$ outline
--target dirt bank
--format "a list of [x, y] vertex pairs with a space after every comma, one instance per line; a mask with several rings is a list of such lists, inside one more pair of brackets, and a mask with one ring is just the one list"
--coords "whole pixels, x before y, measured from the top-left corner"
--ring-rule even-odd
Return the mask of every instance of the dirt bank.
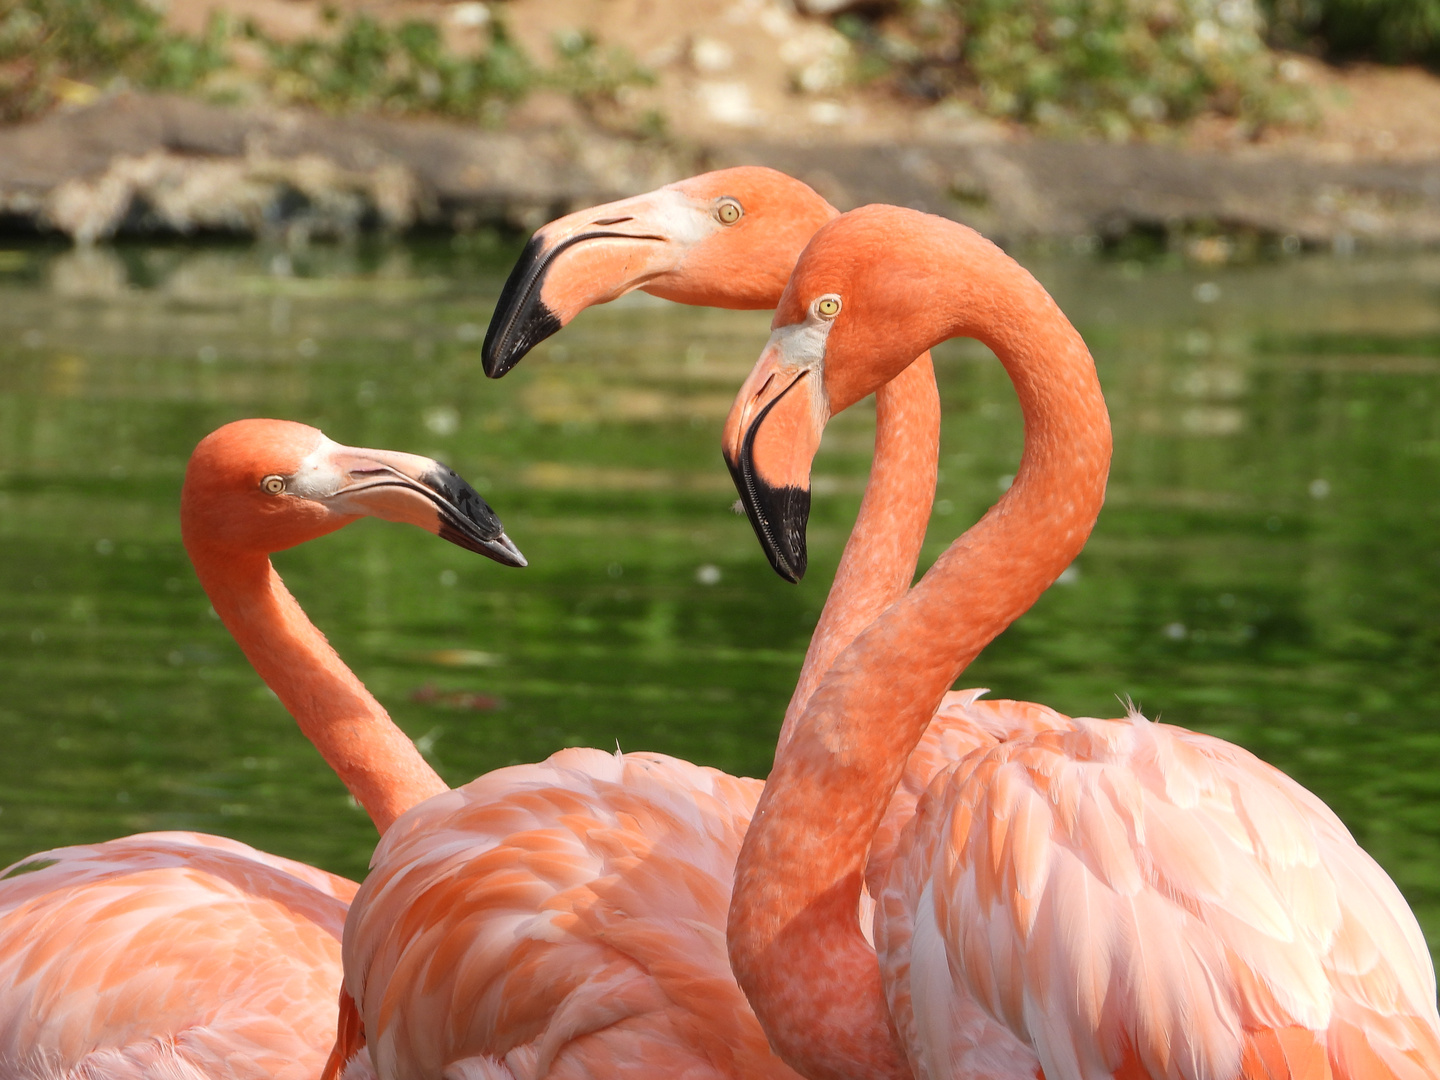
[[417, 225], [464, 229], [493, 223], [528, 230], [554, 213], [645, 189], [707, 167], [743, 163], [769, 164], [805, 179], [843, 208], [876, 200], [910, 205], [962, 220], [1003, 241], [1043, 238], [1118, 238], [1137, 231], [1165, 233], [1201, 244], [1212, 234], [1291, 238], [1306, 245], [1440, 246], [1440, 157], [1321, 155], [1288, 145], [1216, 149], [1050, 142], [1026, 139], [962, 141], [912, 138], [899, 144], [803, 144], [729, 138], [685, 147], [633, 141], [573, 124], [491, 132], [442, 122], [329, 117], [300, 111], [226, 109], [179, 98], [124, 95], [0, 132], [0, 223], [11, 229], [57, 230], [84, 244], [119, 234], [221, 232], [248, 234], [342, 234], [370, 228], [402, 229]]

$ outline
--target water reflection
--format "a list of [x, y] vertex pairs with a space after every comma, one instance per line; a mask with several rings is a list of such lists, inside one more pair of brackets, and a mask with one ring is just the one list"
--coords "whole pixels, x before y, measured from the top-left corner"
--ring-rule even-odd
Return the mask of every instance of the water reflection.
[[[493, 502], [533, 566], [512, 573], [413, 531], [366, 522], [276, 560], [308, 611], [450, 782], [570, 744], [660, 749], [751, 775], [765, 772], [780, 714], [858, 500], [869, 455], [874, 412], [857, 408], [833, 424], [817, 462], [809, 580], [797, 589], [773, 577], [740, 516], [717, 450], [719, 422], [766, 334], [765, 314], [684, 310], [643, 298], [589, 312], [499, 384], [482, 379], [478, 344], [511, 252], [425, 245], [300, 251], [142, 247], [77, 252], [31, 248], [0, 253], [0, 710], [0, 861], [44, 846], [157, 827], [219, 831], [350, 875], [362, 874], [373, 833], [214, 620], [179, 547], [174, 503], [188, 450], [205, 431], [242, 415], [281, 415], [316, 424], [343, 442], [414, 450], [452, 463]], [[986, 652], [964, 681], [1076, 713], [1114, 715], [1126, 696], [1156, 715], [1244, 743], [1321, 794], [1392, 873], [1440, 942], [1440, 705], [1436, 480], [1440, 478], [1440, 259], [1300, 260], [1221, 270], [1072, 260], [1029, 260], [1094, 347], [1114, 417], [1118, 445], [1106, 509], [1087, 551], [1037, 608]], [[981, 348], [961, 342], [937, 355], [947, 419], [928, 560], [1007, 486], [1019, 458], [1019, 414], [1002, 372]]]

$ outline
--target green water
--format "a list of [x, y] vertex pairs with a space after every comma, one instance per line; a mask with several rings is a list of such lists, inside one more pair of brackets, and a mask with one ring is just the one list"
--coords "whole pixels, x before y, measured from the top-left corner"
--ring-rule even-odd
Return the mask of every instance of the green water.
[[[374, 833], [210, 614], [179, 543], [175, 504], [188, 450], [211, 428], [244, 415], [282, 416], [314, 423], [340, 442], [430, 453], [455, 466], [491, 500], [533, 565], [510, 571], [412, 529], [368, 521], [277, 558], [279, 569], [313, 618], [450, 783], [574, 744], [660, 750], [756, 776], [766, 771], [776, 728], [864, 483], [874, 411], [859, 407], [832, 424], [817, 464], [809, 578], [796, 588], [773, 576], [740, 516], [718, 450], [719, 423], [766, 335], [766, 314], [686, 310], [640, 297], [587, 313], [500, 383], [482, 378], [478, 343], [513, 250], [436, 244], [368, 249], [134, 248], [88, 253], [36, 248], [0, 252], [0, 865], [36, 849], [162, 827], [213, 830], [356, 877], [362, 874]], [[1440, 595], [1440, 257], [1298, 259], [1225, 269], [1058, 258], [1028, 260], [1093, 345], [1118, 441], [1107, 509], [1074, 571], [980, 659], [962, 681], [1081, 714], [1114, 715], [1130, 697], [1150, 714], [1243, 743], [1320, 794], [1397, 880], [1440, 945], [1440, 636], [1433, 613]], [[995, 499], [1019, 458], [1019, 416], [1003, 371], [980, 347], [952, 343], [936, 355], [946, 412], [941, 485], [926, 561]]]

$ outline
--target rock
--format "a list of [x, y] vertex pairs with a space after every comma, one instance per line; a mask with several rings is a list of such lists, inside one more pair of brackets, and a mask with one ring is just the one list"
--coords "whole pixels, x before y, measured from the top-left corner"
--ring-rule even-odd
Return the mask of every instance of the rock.
[[674, 155], [613, 136], [564, 129], [542, 130], [525, 136], [437, 122], [333, 117], [300, 111], [231, 110], [176, 97], [127, 94], [0, 132], [0, 216], [39, 228], [60, 230], [83, 244], [120, 233], [262, 232], [300, 230], [313, 234], [343, 234], [366, 228], [402, 229], [415, 224], [453, 226], [499, 221], [526, 230], [569, 208], [657, 186], [688, 171]]
[[714, 166], [759, 160], [808, 182], [842, 210], [874, 201], [896, 203], [961, 220], [1000, 242], [1059, 237], [1093, 236], [1112, 240], [1133, 232], [1180, 235], [1194, 231], [1241, 232], [1295, 238], [1310, 246], [1440, 246], [1440, 160], [1417, 162], [1332, 163], [1275, 155], [1239, 156], [1191, 153], [1162, 146], [1037, 141], [877, 148], [854, 146], [812, 147], [734, 146], [711, 156]]
[[743, 163], [768, 164], [808, 181], [841, 209], [871, 202], [895, 202], [962, 220], [1001, 242], [1052, 237], [1118, 237], [1138, 231], [1176, 236], [1240, 232], [1289, 238], [1313, 246], [1440, 246], [1440, 161], [1335, 163], [1265, 152], [1198, 154], [1161, 146], [1025, 141], [928, 142], [905, 145], [787, 145], [758, 141], [688, 151], [627, 139], [574, 124], [501, 132], [444, 122], [330, 117], [310, 112], [227, 109], [175, 97], [124, 95], [0, 132], [0, 225], [62, 231], [84, 245], [118, 234], [197, 232], [347, 234], [363, 229], [403, 229], [417, 224], [465, 229], [488, 223], [528, 231], [561, 212], [649, 189], [704, 168]]

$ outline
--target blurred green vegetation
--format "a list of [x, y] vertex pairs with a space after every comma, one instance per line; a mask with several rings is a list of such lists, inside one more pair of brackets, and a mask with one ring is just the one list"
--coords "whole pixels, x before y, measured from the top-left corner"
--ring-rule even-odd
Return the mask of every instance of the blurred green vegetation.
[[264, 80], [275, 98], [283, 102], [317, 106], [330, 111], [377, 110], [392, 112], [426, 112], [452, 116], [497, 118], [505, 105], [522, 99], [541, 76], [530, 58], [512, 41], [501, 23], [490, 23], [488, 48], [471, 56], [449, 52], [435, 23], [411, 19], [391, 28], [362, 13], [344, 22], [333, 7], [324, 15], [334, 34], [326, 38], [308, 37], [285, 42], [268, 36], [252, 22], [243, 27], [244, 35], [263, 49], [267, 62]]
[[935, 101], [954, 98], [993, 116], [1011, 119], [1058, 134], [1099, 134], [1116, 139], [1152, 136], [1205, 112], [1235, 117], [1254, 133], [1276, 123], [1307, 123], [1315, 112], [1306, 89], [1288, 80], [1275, 50], [1299, 50], [1337, 62], [1356, 60], [1440, 65], [1440, 0], [904, 0], [897, 8], [841, 15], [835, 25], [858, 46], [857, 76], [863, 81], [886, 80], [901, 92]]
[[1310, 115], [1308, 98], [1300, 88], [1287, 83], [1265, 39], [1265, 21], [1251, 0], [912, 0], [897, 18], [870, 25], [851, 15], [836, 25], [860, 45], [869, 74], [893, 78], [899, 89], [935, 100], [959, 95], [990, 115], [1013, 119], [1058, 134], [1098, 133], [1115, 140], [1151, 135], [1206, 111], [1236, 117], [1255, 130], [1277, 122], [1305, 122]]
[[[325, 11], [326, 30], [321, 35], [280, 40], [249, 21], [237, 27], [222, 17], [213, 17], [201, 38], [169, 31], [159, 10], [142, 0], [0, 0], [0, 121], [13, 121], [40, 114], [62, 101], [83, 101], [112, 86], [199, 92], [225, 101], [261, 93], [281, 103], [309, 105], [337, 112], [362, 111], [450, 116], [496, 123], [508, 107], [539, 88], [569, 93], [582, 108], [603, 121], [624, 87], [648, 83], [650, 76], [624, 49], [602, 47], [592, 35], [570, 34], [555, 41], [555, 62], [550, 68], [536, 62], [510, 37], [503, 22], [491, 16], [484, 26], [485, 45], [471, 53], [452, 50], [436, 23], [411, 18], [391, 26], [363, 13], [345, 16], [333, 8]], [[257, 71], [236, 62], [235, 44], [251, 45], [263, 60]]]
[[[1253, 133], [1273, 124], [1307, 123], [1315, 113], [1305, 88], [1288, 81], [1274, 49], [1299, 49], [1337, 60], [1440, 63], [1440, 0], [902, 0], [897, 9], [878, 6], [839, 16], [835, 25], [857, 45], [856, 76], [863, 81], [886, 80], [903, 93], [931, 100], [953, 99], [1053, 134], [1097, 134], [1116, 140], [1156, 136], [1205, 113], [1234, 117]], [[652, 134], [663, 132], [663, 117], [626, 118], [619, 104], [626, 88], [654, 81], [625, 48], [602, 45], [591, 33], [575, 32], [558, 37], [548, 66], [528, 55], [487, 7], [478, 48], [456, 51], [436, 23], [414, 19], [389, 24], [366, 14], [326, 13], [326, 30], [314, 36], [281, 40], [250, 22], [239, 26], [218, 15], [198, 37], [169, 30], [159, 7], [144, 0], [0, 0], [0, 123], [37, 115], [64, 101], [83, 102], [104, 89], [123, 86], [202, 93], [223, 101], [257, 96], [330, 110], [442, 115], [498, 124], [509, 107], [539, 88], [566, 92], [591, 118]], [[252, 51], [249, 63], [237, 61], [237, 44]]]
[[591, 114], [614, 104], [622, 87], [647, 84], [652, 78], [623, 47], [603, 48], [592, 34], [560, 34], [555, 41], [556, 64], [548, 70], [540, 68], [507, 32], [504, 22], [492, 19], [487, 25], [488, 43], [484, 50], [469, 56], [449, 51], [435, 23], [411, 19], [391, 28], [362, 13], [345, 22], [333, 8], [325, 14], [334, 31], [329, 37], [279, 41], [249, 23], [244, 35], [261, 46], [267, 58], [265, 81], [274, 98], [289, 103], [312, 105], [331, 111], [379, 110], [402, 113], [426, 113], [499, 122], [506, 108], [542, 86], [568, 93]]
[[[603, 47], [593, 33], [573, 31], [557, 35], [554, 41], [557, 61], [549, 76], [551, 83], [566, 92], [593, 119], [604, 121], [613, 119], [619, 108], [621, 92], [625, 87], [653, 85], [655, 75], [639, 65], [627, 49], [617, 46]], [[639, 134], [663, 135], [665, 122], [657, 113], [648, 112], [639, 119]]]
[[204, 37], [192, 38], [166, 30], [162, 14], [143, 0], [0, 0], [0, 121], [15, 121], [47, 110], [59, 100], [83, 96], [85, 89], [80, 83], [97, 78], [156, 89], [189, 90], [226, 65], [227, 28], [223, 20], [212, 20]]

